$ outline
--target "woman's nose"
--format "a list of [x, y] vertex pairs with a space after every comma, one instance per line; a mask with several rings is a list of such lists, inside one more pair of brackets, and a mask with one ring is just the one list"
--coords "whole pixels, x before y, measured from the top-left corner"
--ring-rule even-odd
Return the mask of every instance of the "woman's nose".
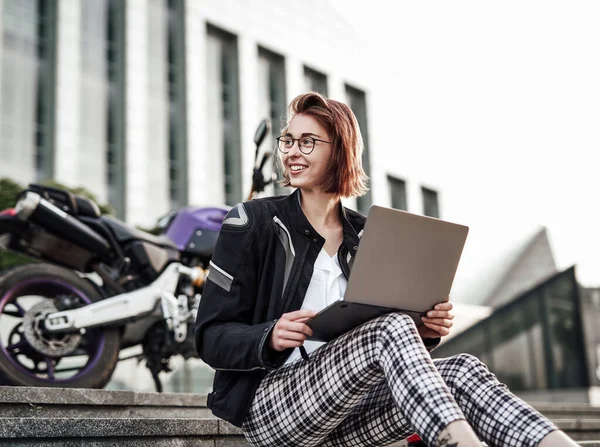
[[288, 156], [301, 154], [300, 147], [299, 148], [300, 142], [299, 140], [294, 140], [292, 143], [292, 145], [288, 152]]

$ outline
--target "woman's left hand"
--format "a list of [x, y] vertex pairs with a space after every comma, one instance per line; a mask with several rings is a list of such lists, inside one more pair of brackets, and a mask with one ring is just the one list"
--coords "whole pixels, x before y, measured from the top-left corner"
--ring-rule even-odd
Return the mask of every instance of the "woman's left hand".
[[452, 302], [448, 301], [435, 305], [433, 310], [427, 312], [427, 316], [422, 317], [423, 325], [419, 326], [418, 331], [422, 339], [431, 338], [436, 338], [446, 336], [448, 335], [453, 324], [454, 314], [452, 311], [453, 307]]

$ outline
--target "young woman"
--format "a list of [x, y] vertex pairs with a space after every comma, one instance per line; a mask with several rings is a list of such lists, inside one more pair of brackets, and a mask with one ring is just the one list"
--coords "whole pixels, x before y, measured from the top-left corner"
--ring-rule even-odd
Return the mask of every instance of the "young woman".
[[407, 316], [396, 312], [374, 319], [327, 344], [305, 341], [312, 332], [306, 323], [316, 312], [343, 296], [353, 258], [357, 251], [365, 217], [342, 206], [340, 198], [362, 195], [366, 190], [366, 177], [361, 164], [363, 144], [356, 118], [348, 106], [312, 92], [295, 98], [290, 105], [287, 125], [277, 142], [286, 185], [297, 189], [291, 195], [254, 200], [235, 206], [226, 217], [216, 247], [197, 318], [196, 341], [200, 357], [216, 370], [213, 390], [208, 397], [208, 405], [215, 415], [241, 427], [252, 446], [384, 446], [416, 432], [431, 446], [480, 446], [477, 436], [493, 446], [572, 446], [577, 445], [545, 418], [509, 392], [477, 358], [465, 354], [432, 361], [429, 352], [452, 327], [452, 303], [439, 303], [418, 326]]

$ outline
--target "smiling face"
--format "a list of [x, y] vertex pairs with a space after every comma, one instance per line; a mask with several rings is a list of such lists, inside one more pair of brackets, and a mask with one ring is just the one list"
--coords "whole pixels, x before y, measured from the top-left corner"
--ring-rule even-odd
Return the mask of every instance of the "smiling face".
[[[318, 190], [330, 162], [332, 150], [332, 144], [325, 143], [320, 141], [315, 142], [314, 150], [309, 154], [305, 154], [301, 152], [298, 145], [299, 141], [295, 141], [292, 147], [287, 154], [280, 153], [283, 166], [290, 180], [290, 186], [303, 189], [307, 191]], [[311, 116], [303, 114], [297, 114], [290, 121], [284, 135], [294, 139], [300, 139], [303, 137], [311, 137], [318, 140], [331, 141], [331, 140], [325, 129]]]

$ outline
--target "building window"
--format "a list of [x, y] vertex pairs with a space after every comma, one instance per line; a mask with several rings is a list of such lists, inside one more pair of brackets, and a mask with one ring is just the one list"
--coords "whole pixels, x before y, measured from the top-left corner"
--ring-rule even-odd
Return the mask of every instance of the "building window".
[[125, 21], [125, 13], [124, 0], [108, 0], [107, 6], [106, 31], [106, 77], [108, 85], [108, 100], [106, 120], [106, 179], [109, 202], [115, 210], [118, 218], [125, 219], [126, 205], [125, 193], [126, 181], [125, 156], [125, 49], [124, 41]]
[[223, 156], [225, 202], [229, 205], [234, 205], [242, 200], [241, 169], [241, 140], [239, 102], [238, 53], [236, 36], [209, 25], [207, 29], [208, 38], [207, 43], [207, 88], [208, 107], [210, 111], [209, 116], [209, 144], [213, 147], [221, 149]]
[[185, 12], [183, 0], [167, 0], [168, 12], [168, 78], [169, 100], [169, 193], [171, 209], [178, 209], [188, 204], [187, 149], [186, 106], [185, 57]]
[[327, 77], [326, 75], [315, 70], [305, 66], [304, 71], [305, 87], [307, 91], [311, 91], [320, 93], [326, 96], [328, 95], [327, 81]]
[[35, 152], [36, 180], [40, 181], [52, 178], [54, 174], [54, 119], [56, 68], [56, 27], [57, 9], [56, 1], [37, 0], [37, 36], [38, 74], [36, 108], [36, 135]]
[[423, 207], [423, 211], [424, 215], [432, 217], [439, 218], [440, 216], [439, 210], [438, 195], [436, 191], [423, 187], [422, 186]]
[[[355, 88], [346, 85], [346, 91], [347, 103], [354, 113], [358, 121], [364, 144], [364, 150], [362, 158], [363, 168], [368, 177], [370, 174], [369, 148], [368, 135], [367, 117], [366, 96], [364, 92]], [[357, 207], [358, 211], [366, 215], [372, 203], [372, 194], [370, 189], [365, 195], [357, 198]]]
[[390, 189], [391, 203], [391, 207], [396, 209], [408, 211], [407, 202], [407, 196], [406, 183], [402, 180], [388, 175], [388, 182]]
[[5, 0], [1, 8], [2, 32], [0, 36], [1, 51], [0, 98], [0, 154], [3, 164], [0, 175], [11, 175], [26, 181], [39, 181], [54, 177], [54, 124], [56, 61], [56, 33], [57, 9], [56, 0]]
[[[275, 146], [275, 138], [279, 136], [285, 120], [286, 96], [285, 69], [285, 62], [284, 57], [263, 48], [259, 48], [259, 78], [260, 116], [264, 116], [270, 119], [272, 132], [265, 143], [262, 144], [274, 151], [276, 156], [278, 156]], [[277, 184], [274, 187], [276, 195], [288, 194], [291, 189], [282, 187]]]

